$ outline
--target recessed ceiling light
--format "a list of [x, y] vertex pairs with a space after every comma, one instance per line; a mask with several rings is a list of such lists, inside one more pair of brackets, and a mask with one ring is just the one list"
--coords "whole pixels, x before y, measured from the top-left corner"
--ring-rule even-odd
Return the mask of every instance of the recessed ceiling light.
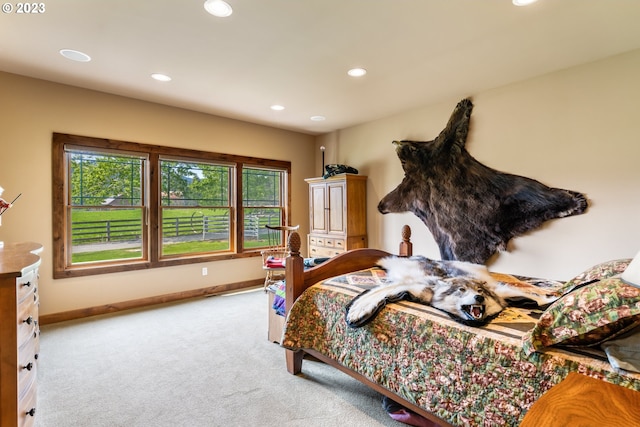
[[154, 79], [158, 81], [167, 82], [172, 80], [170, 76], [164, 74], [158, 73], [154, 73], [150, 75]]
[[233, 12], [232, 8], [228, 3], [222, 0], [205, 0], [204, 5], [205, 10], [212, 15], [219, 17], [226, 17], [230, 16]]
[[281, 105], [279, 105], [275, 104], [277, 105], [272, 105], [270, 108], [275, 111], [281, 111], [285, 109], [285, 107]]
[[317, 115], [316, 116], [312, 116], [311, 115], [310, 120], [315, 121], [323, 121], [327, 119], [323, 116]]
[[512, 3], [516, 6], [524, 6], [529, 5], [538, 1], [539, 0], [512, 0]]
[[359, 77], [364, 76], [367, 72], [365, 69], [361, 68], [355, 68], [351, 69], [346, 73], [350, 76], [355, 77]]
[[79, 62], [88, 62], [92, 59], [91, 58], [90, 56], [82, 52], [76, 50], [68, 49], [63, 49], [59, 51], [61, 55], [68, 59]]

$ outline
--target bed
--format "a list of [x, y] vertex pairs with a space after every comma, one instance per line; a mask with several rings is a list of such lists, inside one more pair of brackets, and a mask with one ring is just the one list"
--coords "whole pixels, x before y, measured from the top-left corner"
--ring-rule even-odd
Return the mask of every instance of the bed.
[[[358, 249], [339, 255], [316, 267], [305, 270], [300, 251], [301, 237], [295, 232], [289, 239], [290, 254], [286, 261], [286, 320], [281, 343], [285, 350], [287, 370], [293, 375], [301, 373], [304, 356], [308, 355], [333, 366], [418, 414], [442, 426], [517, 426], [534, 403], [546, 392], [574, 372], [640, 392], [640, 374], [612, 366], [601, 343], [614, 341], [638, 330], [640, 323], [640, 290], [619, 283], [618, 277], [630, 260], [616, 260], [598, 265], [566, 282], [507, 275], [495, 275], [500, 280], [514, 278], [548, 288], [559, 296], [558, 300], [545, 310], [532, 308], [509, 308], [484, 327], [464, 326], [432, 307], [405, 301], [387, 305], [369, 325], [355, 329], [347, 327], [344, 318], [345, 307], [354, 296], [384, 280], [384, 271], [376, 266], [377, 260], [391, 254], [375, 249]], [[411, 255], [410, 230], [405, 225], [399, 256]], [[589, 306], [577, 319], [577, 304], [585, 304], [585, 297]]]

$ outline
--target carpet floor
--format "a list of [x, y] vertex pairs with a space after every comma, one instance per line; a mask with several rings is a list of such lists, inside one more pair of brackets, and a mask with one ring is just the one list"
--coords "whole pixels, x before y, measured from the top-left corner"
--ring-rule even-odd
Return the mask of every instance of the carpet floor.
[[283, 348], [267, 340], [267, 295], [260, 290], [204, 298], [43, 326], [41, 330], [41, 346], [38, 364], [38, 399], [35, 427], [107, 427], [292, 426], [319, 427], [348, 426], [353, 427], [404, 426], [389, 417], [382, 407], [380, 395], [335, 369], [318, 362], [304, 361], [302, 376], [292, 376], [286, 372]]

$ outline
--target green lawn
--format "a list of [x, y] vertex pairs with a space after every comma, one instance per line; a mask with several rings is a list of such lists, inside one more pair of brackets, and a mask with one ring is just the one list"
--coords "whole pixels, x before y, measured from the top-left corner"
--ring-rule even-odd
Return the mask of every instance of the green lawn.
[[[106, 221], [121, 220], [139, 220], [142, 216], [142, 209], [120, 209], [98, 210], [90, 209], [76, 208], [72, 210], [72, 222]], [[193, 216], [201, 217], [202, 215], [215, 216], [226, 215], [227, 211], [223, 209], [211, 209], [189, 208], [187, 209], [172, 209], [165, 212], [165, 218], [190, 218]]]
[[[195, 242], [188, 242], [165, 245], [163, 249], [165, 255], [171, 255], [188, 253], [209, 252], [225, 250], [229, 248], [228, 241], [197, 241]], [[137, 258], [141, 258], [141, 250], [137, 249], [115, 249], [113, 250], [107, 250], [79, 253], [74, 254], [72, 258], [72, 263], [78, 263], [102, 261], [108, 260]]]
[[[176, 243], [165, 245], [163, 249], [163, 255], [171, 255], [193, 253], [222, 251], [227, 250], [229, 246], [227, 241], [196, 241], [190, 242]], [[113, 250], [107, 250], [79, 253], [73, 254], [72, 259], [72, 263], [79, 263], [103, 261], [121, 259], [141, 258], [141, 251], [138, 249], [115, 249]], [[268, 243], [264, 238], [263, 240], [249, 241], [244, 243], [246, 248], [258, 248], [265, 247]]]

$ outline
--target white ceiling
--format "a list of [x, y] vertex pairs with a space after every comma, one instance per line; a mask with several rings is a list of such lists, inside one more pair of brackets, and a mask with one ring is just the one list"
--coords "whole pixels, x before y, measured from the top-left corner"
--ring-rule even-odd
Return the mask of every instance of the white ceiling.
[[[0, 70], [18, 74], [311, 134], [320, 134], [399, 113], [415, 107], [474, 94], [495, 87], [640, 48], [640, 0], [542, 0], [528, 7], [515, 7], [507, 0], [227, 0], [235, 10], [230, 18], [217, 18], [205, 13], [202, 0], [42, 0], [46, 10], [40, 14], [24, 14], [10, 13], [0, 13]], [[93, 57], [89, 63], [73, 62], [59, 55], [59, 49], [77, 49]], [[368, 75], [359, 79], [347, 76], [346, 71], [354, 66], [368, 69]], [[166, 73], [174, 79], [166, 84], [150, 79], [150, 73]], [[282, 104], [286, 109], [277, 113], [269, 108], [273, 104]], [[322, 123], [309, 120], [315, 114], [327, 117]]]

